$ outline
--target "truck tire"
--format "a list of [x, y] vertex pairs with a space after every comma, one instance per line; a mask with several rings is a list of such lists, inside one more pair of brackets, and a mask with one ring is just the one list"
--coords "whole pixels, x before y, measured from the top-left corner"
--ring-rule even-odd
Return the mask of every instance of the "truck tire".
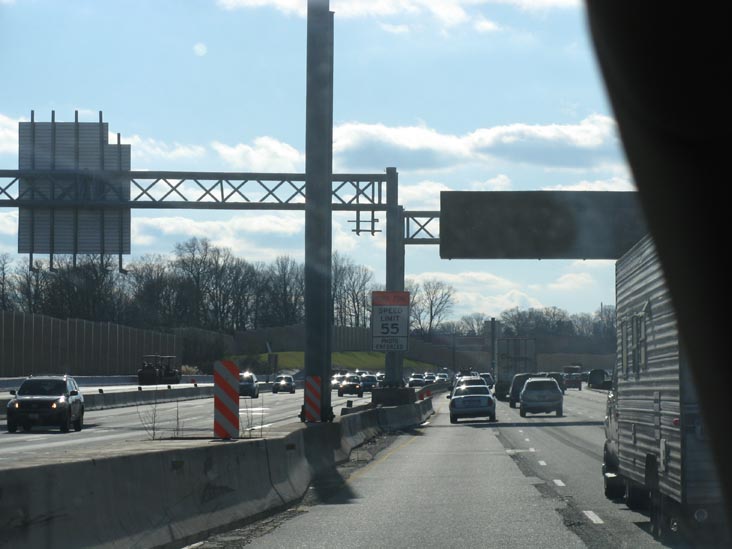
[[520, 411], [520, 416], [522, 417], [526, 417], [526, 412], [524, 408], [521, 408]]
[[456, 417], [452, 415], [450, 415], [450, 422], [451, 424], [455, 424], [459, 422], [458, 421]]
[[562, 417], [563, 415], [563, 409], [562, 407], [558, 407], [556, 411], [556, 417]]
[[511, 408], [516, 408], [516, 403], [512, 398], [509, 402], [510, 409]]

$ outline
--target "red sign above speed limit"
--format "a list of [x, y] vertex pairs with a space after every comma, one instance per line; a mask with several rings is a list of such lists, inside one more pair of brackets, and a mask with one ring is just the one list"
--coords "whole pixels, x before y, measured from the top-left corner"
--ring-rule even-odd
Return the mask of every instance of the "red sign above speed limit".
[[396, 292], [374, 291], [372, 295], [372, 312], [371, 317], [372, 339], [372, 351], [408, 351], [409, 315], [409, 292]]

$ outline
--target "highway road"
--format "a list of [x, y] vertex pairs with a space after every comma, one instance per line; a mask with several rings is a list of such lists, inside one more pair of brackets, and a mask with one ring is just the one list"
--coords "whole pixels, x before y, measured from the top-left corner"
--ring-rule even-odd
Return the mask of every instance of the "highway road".
[[259, 548], [298, 547], [509, 547], [569, 547], [647, 548], [664, 547], [650, 536], [648, 515], [629, 510], [623, 503], [610, 501], [603, 496], [601, 470], [605, 393], [569, 389], [565, 395], [564, 418], [541, 414], [521, 418], [518, 409], [510, 409], [506, 403], [499, 403], [496, 423], [485, 420], [463, 420], [457, 425], [449, 424], [448, 401], [442, 397], [435, 402], [436, 413], [427, 423], [412, 433], [401, 434], [372, 460], [351, 474], [341, 488], [321, 498], [308, 498], [281, 521], [270, 519], [269, 526], [257, 529], [253, 526], [219, 535], [195, 545], [203, 549], [213, 549], [244, 545]]
[[[192, 400], [126, 407], [86, 412], [84, 429], [80, 432], [62, 433], [57, 429], [35, 427], [29, 434], [21, 430], [13, 434], [8, 433], [3, 419], [0, 434], [0, 470], [13, 468], [21, 465], [46, 463], [93, 456], [96, 451], [108, 451], [135, 443], [160, 439], [182, 438], [211, 440], [213, 432], [213, 398]], [[257, 400], [246, 397], [240, 398], [240, 420], [242, 437], [257, 437], [277, 432], [278, 426], [299, 421], [298, 417], [303, 401], [303, 392], [299, 388], [295, 394], [274, 394], [262, 392]], [[334, 390], [331, 397], [335, 415], [340, 415], [340, 411], [350, 399], [355, 407], [370, 401], [370, 394], [360, 399], [355, 396], [338, 397]], [[150, 449], [156, 448], [151, 441]]]

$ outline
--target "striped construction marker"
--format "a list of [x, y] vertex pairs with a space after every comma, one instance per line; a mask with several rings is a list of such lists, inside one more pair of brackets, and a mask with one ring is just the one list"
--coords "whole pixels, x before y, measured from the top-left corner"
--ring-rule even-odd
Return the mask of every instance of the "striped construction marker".
[[214, 437], [224, 439], [235, 439], [239, 437], [239, 367], [231, 361], [223, 360], [215, 363], [214, 368]]
[[307, 422], [319, 422], [321, 419], [321, 380], [320, 376], [308, 376], [306, 378], [304, 396], [305, 400], [304, 404], [305, 420]]

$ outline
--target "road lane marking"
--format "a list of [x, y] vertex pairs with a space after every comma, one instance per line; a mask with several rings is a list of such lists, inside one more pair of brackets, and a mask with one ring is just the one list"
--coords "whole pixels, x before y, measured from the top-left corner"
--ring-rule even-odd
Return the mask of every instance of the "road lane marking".
[[519, 431], [519, 433], [523, 433], [523, 430], [519, 429], [518, 433]]
[[529, 438], [525, 438], [526, 443], [527, 442], [530, 442], [530, 439]]
[[604, 522], [599, 516], [592, 511], [588, 510], [586, 510], [582, 512], [595, 524], [603, 524]]
[[558, 479], [554, 479], [553, 481], [556, 486], [563, 487], [567, 485], [562, 481]]
[[529, 448], [529, 452], [534, 452], [536, 451], [535, 448], [531, 447]]
[[546, 466], [546, 462], [542, 460], [539, 460], [538, 463], [541, 466]]

